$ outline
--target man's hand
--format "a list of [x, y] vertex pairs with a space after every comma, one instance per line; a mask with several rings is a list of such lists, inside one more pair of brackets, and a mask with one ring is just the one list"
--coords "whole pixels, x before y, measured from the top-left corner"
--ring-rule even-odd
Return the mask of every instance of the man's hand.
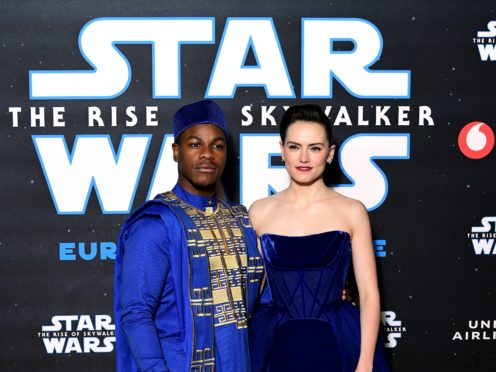
[[351, 301], [353, 306], [356, 306], [356, 304], [353, 298], [352, 298], [350, 290], [349, 290], [346, 288], [344, 288], [342, 292], [342, 300], [345, 301]]

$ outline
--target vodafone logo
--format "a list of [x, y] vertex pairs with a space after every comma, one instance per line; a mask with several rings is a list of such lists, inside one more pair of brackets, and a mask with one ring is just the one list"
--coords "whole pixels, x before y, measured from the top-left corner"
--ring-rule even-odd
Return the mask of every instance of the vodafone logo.
[[471, 159], [480, 159], [486, 157], [492, 150], [494, 146], [495, 140], [494, 134], [491, 128], [487, 124], [477, 121], [469, 123], [463, 127], [458, 136], [458, 145], [462, 153], [467, 157]]

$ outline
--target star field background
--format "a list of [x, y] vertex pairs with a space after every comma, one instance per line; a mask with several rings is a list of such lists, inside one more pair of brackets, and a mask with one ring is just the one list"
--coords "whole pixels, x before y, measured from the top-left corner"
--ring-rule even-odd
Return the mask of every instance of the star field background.
[[[149, 133], [153, 136], [133, 205], [136, 209], [146, 198], [162, 143], [163, 134], [171, 132], [171, 116], [181, 105], [203, 99], [227, 17], [273, 17], [297, 99], [267, 99], [263, 88], [238, 88], [234, 98], [220, 101], [230, 124], [230, 159], [223, 181], [232, 200], [239, 200], [239, 133], [277, 133], [277, 127], [259, 125], [259, 114], [261, 105], [278, 105], [275, 116], [280, 118], [281, 106], [309, 102], [336, 107], [346, 106], [354, 122], [359, 105], [370, 115], [376, 105], [396, 107], [403, 105], [412, 107], [412, 125], [399, 127], [392, 116], [391, 126], [336, 126], [333, 131], [338, 145], [355, 133], [410, 133], [410, 160], [377, 160], [388, 180], [388, 193], [385, 203], [370, 213], [374, 238], [386, 240], [386, 258], [378, 258], [383, 310], [393, 311], [406, 330], [388, 351], [393, 371], [493, 371], [495, 361], [495, 327], [488, 329], [491, 340], [452, 340], [456, 332], [484, 330], [469, 328], [469, 321], [496, 320], [494, 286], [495, 255], [476, 255], [467, 234], [473, 226], [480, 226], [482, 217], [495, 215], [495, 150], [482, 160], [470, 160], [461, 153], [457, 144], [458, 132], [469, 122], [479, 120], [496, 129], [495, 88], [496, 62], [483, 62], [473, 41], [478, 31], [487, 29], [487, 22], [496, 19], [495, 1], [447, 1], [429, 2], [407, 1], [251, 1], [247, 3], [236, 1], [44, 1], [28, 0], [0, 2], [0, 101], [1, 197], [0, 274], [1, 278], [0, 367], [1, 371], [108, 371], [114, 368], [114, 353], [48, 354], [38, 333], [43, 325], [49, 325], [52, 315], [87, 314], [112, 314], [113, 284], [113, 260], [59, 261], [59, 242], [115, 242], [126, 215], [104, 215], [93, 191], [84, 215], [58, 215], [56, 211], [30, 135], [63, 134], [70, 150], [76, 134], [109, 134], [116, 149], [123, 134]], [[90, 68], [79, 52], [78, 35], [84, 24], [97, 17], [143, 17], [147, 16], [180, 17], [215, 16], [216, 43], [212, 45], [186, 45], [181, 48], [182, 98], [178, 100], [156, 100], [151, 97], [151, 47], [144, 45], [127, 45], [118, 47], [127, 57], [132, 67], [132, 82], [125, 93], [113, 100], [33, 101], [29, 99], [28, 70], [82, 70]], [[334, 82], [334, 97], [329, 100], [304, 100], [300, 99], [301, 17], [363, 18], [377, 26], [383, 37], [383, 52], [373, 69], [411, 70], [411, 98], [404, 100], [355, 98]], [[87, 108], [94, 105], [102, 108], [107, 123], [111, 106], [136, 106], [139, 119], [144, 119], [144, 106], [158, 106], [160, 126], [146, 128], [142, 120], [134, 127], [87, 128]], [[30, 127], [28, 109], [33, 106], [47, 108], [47, 127]], [[415, 109], [424, 104], [431, 108], [435, 126], [416, 126]], [[51, 128], [51, 107], [65, 106], [66, 128]], [[248, 127], [241, 127], [243, 105], [253, 105], [254, 123]], [[350, 183], [335, 164], [328, 175], [330, 183]], [[23, 107], [18, 127], [13, 127], [8, 107]]]

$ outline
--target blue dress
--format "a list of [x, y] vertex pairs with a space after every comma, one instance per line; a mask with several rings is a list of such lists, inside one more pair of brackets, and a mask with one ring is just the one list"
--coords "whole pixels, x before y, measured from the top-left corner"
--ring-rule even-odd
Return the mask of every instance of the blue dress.
[[[353, 372], [357, 366], [360, 350], [360, 329], [359, 308], [341, 300], [341, 296], [350, 264], [351, 246], [349, 233], [342, 231], [329, 231], [322, 233], [304, 236], [285, 236], [273, 234], [262, 234], [260, 238], [267, 276], [269, 293], [265, 293], [261, 303], [255, 313], [250, 325], [250, 347], [252, 371], [286, 372], [291, 371], [319, 371]], [[379, 340], [374, 359], [374, 371], [389, 371], [382, 344]]]

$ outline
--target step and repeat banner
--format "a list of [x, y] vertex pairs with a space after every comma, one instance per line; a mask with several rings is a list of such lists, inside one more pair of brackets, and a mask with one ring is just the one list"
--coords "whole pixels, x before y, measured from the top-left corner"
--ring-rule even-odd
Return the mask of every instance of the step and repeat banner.
[[43, 1], [1, 1], [0, 20], [1, 225], [0, 248], [1, 295], [0, 364], [1, 371], [110, 371], [114, 369], [113, 267], [118, 233], [128, 214], [146, 200], [173, 187], [178, 173], [171, 154], [173, 113], [181, 106], [205, 98], [215, 99], [224, 109], [229, 125], [229, 161], [223, 180], [228, 197], [245, 205], [284, 188], [289, 183], [279, 154], [278, 122], [285, 109], [293, 104], [314, 103], [323, 106], [331, 119], [339, 153], [325, 180], [339, 192], [362, 201], [370, 212], [382, 297], [382, 320], [387, 351], [394, 371], [493, 371], [496, 367], [495, 257], [496, 213], [494, 132], [496, 128], [496, 4], [492, 1], [283, 1]]

